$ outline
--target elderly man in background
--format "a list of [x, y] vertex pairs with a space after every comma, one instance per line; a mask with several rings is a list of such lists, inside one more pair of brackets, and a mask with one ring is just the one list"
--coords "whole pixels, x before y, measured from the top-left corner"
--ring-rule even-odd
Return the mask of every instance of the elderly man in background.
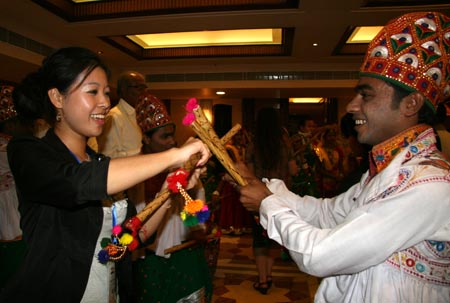
[[[98, 152], [114, 158], [137, 155], [141, 153], [142, 145], [142, 132], [136, 120], [136, 116], [135, 107], [138, 101], [138, 97], [143, 93], [147, 87], [144, 76], [138, 72], [128, 71], [120, 75], [117, 82], [117, 93], [120, 99], [117, 105], [110, 110], [106, 119], [102, 134], [97, 137]], [[133, 203], [139, 211], [144, 204], [144, 184], [140, 183], [126, 191], [127, 196]]]

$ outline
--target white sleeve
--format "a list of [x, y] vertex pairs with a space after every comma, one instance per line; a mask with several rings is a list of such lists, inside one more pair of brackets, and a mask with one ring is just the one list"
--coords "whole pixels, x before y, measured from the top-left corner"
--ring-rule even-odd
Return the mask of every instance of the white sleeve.
[[[270, 203], [265, 203], [266, 199], [262, 202], [262, 209], [264, 209], [272, 215], [288, 210], [293, 210], [296, 212], [301, 214], [303, 220], [317, 227], [326, 228], [333, 227], [335, 226], [344, 220], [355, 204], [352, 200], [355, 191], [359, 191], [359, 185], [356, 185], [347, 191], [347, 192], [333, 198], [328, 199], [328, 198], [323, 199], [305, 195], [306, 196], [300, 196], [288, 190], [284, 182], [278, 179], [271, 179], [269, 182], [267, 179], [263, 179], [270, 191], [275, 195], [271, 198], [275, 197], [283, 202], [283, 208], [279, 204], [273, 205]], [[266, 219], [262, 214], [261, 218], [263, 226]]]
[[102, 133], [97, 139], [98, 151], [103, 154], [113, 158], [123, 157], [122, 149], [121, 144], [123, 136], [122, 132], [123, 126], [120, 120], [116, 116], [113, 111], [106, 117]]
[[[301, 270], [316, 276], [323, 276], [355, 273], [382, 262], [395, 252], [414, 245], [426, 239], [430, 240], [438, 234], [445, 242], [450, 240], [449, 234], [445, 237], [441, 231], [450, 225], [450, 196], [448, 192], [448, 183], [440, 183], [436, 182], [413, 186], [403, 192], [391, 195], [374, 202], [359, 206], [351, 200], [349, 195], [340, 195], [335, 200], [304, 198], [299, 197], [278, 187], [274, 190], [269, 186], [274, 194], [266, 198], [260, 208], [261, 223], [267, 230], [270, 237], [289, 249], [291, 255]], [[338, 211], [351, 206], [352, 202], [355, 206], [350, 211], [344, 220], [336, 225], [327, 228], [311, 225], [304, 217], [302, 211], [306, 209], [306, 217], [334, 218], [323, 214], [331, 209], [330, 202]], [[328, 206], [321, 207], [317, 205], [324, 201]], [[344, 201], [345, 197], [351, 201]]]

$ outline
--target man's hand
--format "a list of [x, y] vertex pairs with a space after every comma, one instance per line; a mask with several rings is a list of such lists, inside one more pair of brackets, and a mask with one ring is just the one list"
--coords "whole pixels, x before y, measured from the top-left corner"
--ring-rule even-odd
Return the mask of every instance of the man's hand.
[[263, 199], [264, 199], [270, 195], [272, 195], [272, 193], [263, 182], [258, 179], [243, 163], [237, 163], [237, 168], [240, 174], [247, 180], [248, 184], [242, 187], [238, 187], [240, 194], [240, 200], [245, 208], [250, 211], [255, 212], [259, 212], [260, 205]]
[[255, 178], [255, 179], [248, 180], [248, 185], [244, 186], [240, 188], [240, 200], [243, 205], [247, 210], [255, 212], [259, 212], [259, 210], [262, 200], [271, 195], [272, 193], [263, 182]]

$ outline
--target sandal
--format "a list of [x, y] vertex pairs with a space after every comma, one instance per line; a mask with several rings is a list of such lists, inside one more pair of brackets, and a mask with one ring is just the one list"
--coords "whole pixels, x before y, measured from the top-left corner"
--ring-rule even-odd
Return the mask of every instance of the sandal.
[[269, 287], [267, 282], [259, 283], [261, 282], [256, 282], [253, 284], [253, 288], [258, 291], [262, 294], [267, 294]]
[[272, 286], [273, 282], [272, 280], [272, 276], [267, 276], [267, 284], [269, 288]]

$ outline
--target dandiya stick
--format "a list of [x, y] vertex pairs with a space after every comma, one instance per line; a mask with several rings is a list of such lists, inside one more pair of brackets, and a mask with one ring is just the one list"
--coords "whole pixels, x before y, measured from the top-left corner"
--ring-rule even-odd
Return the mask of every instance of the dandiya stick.
[[[206, 144], [207, 144], [211, 151], [217, 158], [226, 169], [233, 179], [241, 186], [247, 185], [247, 181], [240, 175], [222, 143], [215, 132], [212, 126], [205, 116], [201, 107], [197, 104], [195, 99], [191, 99], [188, 103], [191, 103], [186, 107], [192, 108], [192, 113], [195, 117], [194, 121], [187, 122], [202, 140]], [[184, 120], [188, 120], [188, 116], [186, 116]]]
[[208, 146], [211, 151], [217, 158], [236, 182], [241, 186], [247, 185], [246, 181], [239, 173], [235, 167], [234, 163], [231, 159], [227, 152], [223, 148], [219, 140], [215, 140], [209, 136], [205, 134], [205, 132], [201, 130], [198, 130], [196, 123], [191, 124], [193, 129], [204, 143]]
[[196, 118], [195, 123], [198, 123], [205, 131], [210, 139], [210, 140], [215, 141], [214, 142], [216, 146], [221, 152], [222, 153], [227, 153], [225, 148], [221, 141], [218, 137], [214, 129], [207, 118], [206, 117], [201, 107], [199, 106], [193, 110], [193, 112]]
[[[148, 218], [170, 197], [171, 193], [169, 189], [163, 189], [158, 195], [155, 199], [147, 204], [141, 212], [136, 215], [141, 222], [143, 222]], [[193, 169], [200, 158], [200, 154], [195, 154], [197, 155], [193, 155], [183, 167], [185, 170], [190, 171]], [[228, 142], [231, 138], [233, 136], [241, 129], [241, 125], [237, 124], [226, 134], [221, 138], [221, 142]], [[204, 137], [206, 141], [208, 139], [202, 133], [202, 136], [199, 135], [200, 138]], [[197, 129], [198, 132], [203, 132], [202, 129]]]
[[[143, 222], [167, 200], [171, 196], [171, 191], [167, 188], [163, 190], [161, 190], [157, 197], [151, 202], [146, 205], [143, 210], [136, 215], [137, 218], [142, 222]], [[191, 156], [187, 162], [182, 167], [189, 172], [193, 170], [200, 159], [202, 154], [198, 153]]]
[[220, 140], [222, 145], [224, 145], [229, 141], [230, 141], [233, 136], [242, 129], [240, 124], [236, 124], [233, 128], [228, 131]]
[[[173, 246], [164, 250], [164, 254], [168, 254], [173, 253], [182, 249], [190, 247], [198, 243], [198, 241], [194, 240], [189, 240], [191, 241], [184, 242], [184, 243]], [[213, 236], [208, 236], [207, 239], [211, 239], [215, 237]]]
[[164, 250], [164, 254], [170, 254], [188, 247], [195, 245], [198, 242], [195, 240], [191, 240], [186, 242], [185, 242], [181, 244], [173, 246]]

